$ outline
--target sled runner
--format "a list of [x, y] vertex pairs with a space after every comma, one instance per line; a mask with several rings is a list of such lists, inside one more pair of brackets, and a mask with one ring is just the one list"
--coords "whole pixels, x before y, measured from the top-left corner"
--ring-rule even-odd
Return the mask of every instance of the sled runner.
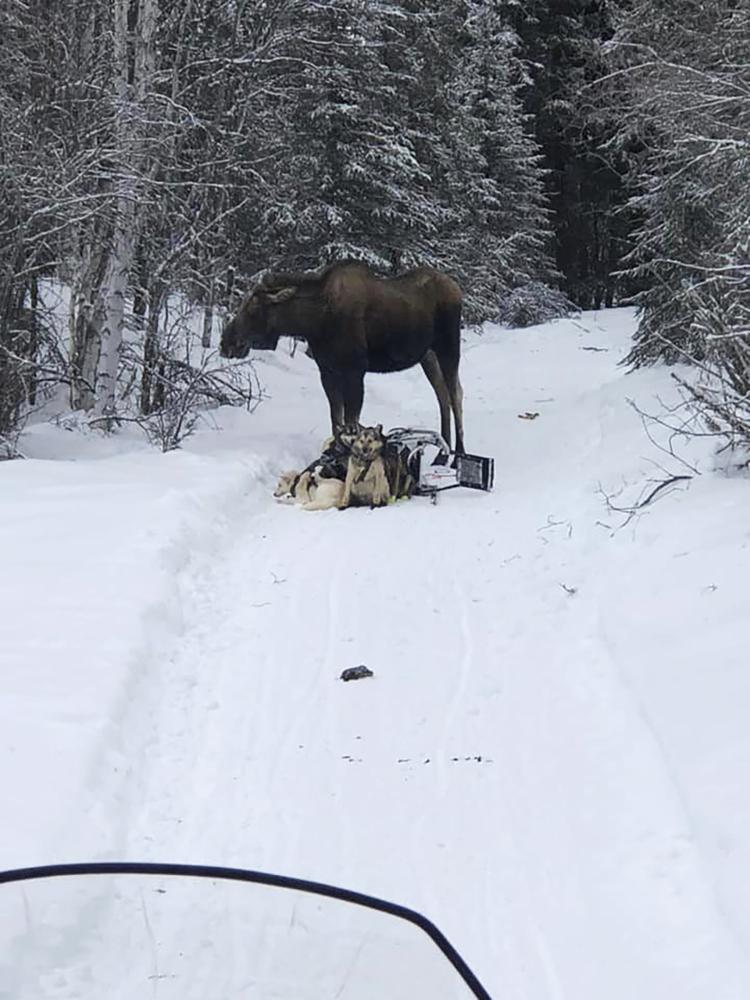
[[438, 493], [448, 489], [463, 487], [485, 491], [492, 491], [494, 483], [494, 458], [452, 453], [446, 442], [439, 433], [428, 430], [398, 427], [389, 431], [386, 436], [389, 445], [408, 451], [408, 467], [417, 485], [415, 491], [416, 495], [430, 496], [435, 503]]

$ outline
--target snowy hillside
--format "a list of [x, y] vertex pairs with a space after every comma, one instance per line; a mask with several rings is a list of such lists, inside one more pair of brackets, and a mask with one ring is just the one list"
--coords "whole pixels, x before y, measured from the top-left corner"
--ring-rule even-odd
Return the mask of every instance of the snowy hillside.
[[[715, 471], [709, 444], [698, 441], [680, 451], [703, 473], [662, 494], [629, 522], [605, 503], [634, 504], [648, 481], [687, 471], [651, 444], [628, 398], [653, 411], [674, 391], [665, 369], [628, 374], [619, 366], [635, 326], [633, 311], [614, 309], [516, 332], [493, 328], [465, 337], [462, 367], [468, 450], [496, 458], [495, 492], [450, 491], [434, 506], [422, 498], [381, 510], [310, 513], [274, 503], [271, 494], [278, 472], [311, 460], [328, 432], [327, 407], [313, 363], [300, 352], [257, 356], [258, 374], [270, 397], [252, 414], [224, 409], [179, 451], [162, 456], [128, 433], [109, 439], [42, 424], [28, 430], [21, 447], [30, 460], [0, 464], [1, 613], [0, 786], [3, 790], [0, 867], [109, 858], [229, 864], [314, 878], [366, 891], [421, 909], [443, 929], [496, 998], [525, 1000], [739, 1000], [750, 995], [750, 777], [747, 482]], [[434, 427], [438, 416], [431, 390], [419, 371], [368, 377], [363, 421]], [[344, 667], [369, 665], [375, 677], [347, 685], [338, 679]]]

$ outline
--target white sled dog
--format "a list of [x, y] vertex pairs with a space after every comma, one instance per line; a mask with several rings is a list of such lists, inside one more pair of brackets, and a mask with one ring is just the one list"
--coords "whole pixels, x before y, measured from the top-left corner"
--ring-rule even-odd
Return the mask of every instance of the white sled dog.
[[339, 507], [343, 498], [345, 485], [342, 479], [322, 477], [314, 470], [306, 470], [301, 474], [293, 471], [283, 472], [273, 496], [283, 503], [299, 503], [303, 510], [314, 511], [326, 510]]
[[339, 507], [344, 494], [345, 484], [343, 480], [335, 478], [329, 478], [319, 475], [317, 469], [303, 472], [296, 486], [296, 495], [300, 502], [303, 510], [313, 511], [325, 510]]
[[289, 470], [282, 473], [273, 494], [277, 501], [281, 503], [293, 504], [295, 501], [295, 490], [297, 481], [300, 477], [300, 473], [295, 470]]

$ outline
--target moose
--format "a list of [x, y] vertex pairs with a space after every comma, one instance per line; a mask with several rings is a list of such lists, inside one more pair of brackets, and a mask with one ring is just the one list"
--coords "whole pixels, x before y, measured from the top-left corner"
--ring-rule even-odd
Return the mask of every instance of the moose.
[[462, 401], [463, 394], [459, 378], [462, 291], [451, 276], [424, 266], [398, 276], [381, 277], [360, 261], [342, 261], [312, 272], [267, 274], [223, 329], [220, 351], [225, 358], [244, 358], [250, 350], [275, 350], [282, 334], [307, 341], [308, 351], [317, 365], [330, 408], [332, 432], [343, 425], [359, 421], [363, 403], [365, 374], [401, 371], [420, 364], [438, 399], [441, 435], [450, 446], [452, 409], [455, 425], [457, 454], [464, 454]]

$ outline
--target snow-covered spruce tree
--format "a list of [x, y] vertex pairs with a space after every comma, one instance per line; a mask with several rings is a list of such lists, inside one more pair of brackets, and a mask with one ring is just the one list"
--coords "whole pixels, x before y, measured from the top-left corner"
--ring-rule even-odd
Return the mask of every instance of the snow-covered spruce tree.
[[279, 260], [288, 266], [308, 266], [344, 256], [358, 256], [384, 268], [423, 263], [444, 267], [456, 274], [467, 290], [467, 316], [479, 320], [495, 315], [500, 292], [529, 279], [548, 276], [551, 270], [544, 246], [548, 231], [543, 204], [541, 168], [533, 141], [527, 133], [516, 90], [520, 75], [512, 37], [502, 23], [495, 2], [418, 2], [411, 0], [364, 4], [361, 0], [329, 0], [303, 8], [297, 36], [286, 53], [292, 70], [281, 79], [287, 98], [289, 156], [280, 163], [280, 184], [288, 193], [288, 204], [268, 215], [279, 238]]
[[644, 193], [634, 200], [643, 220], [631, 262], [635, 273], [649, 283], [639, 298], [643, 311], [635, 345], [627, 360], [636, 365], [658, 360], [696, 362], [701, 374], [693, 390], [702, 409], [713, 414], [715, 425], [734, 439], [750, 440], [750, 158], [747, 140], [750, 127], [750, 5], [746, 0], [715, 0], [665, 5], [639, 0], [623, 20], [615, 51], [621, 76], [627, 81], [629, 108], [622, 127], [638, 134], [644, 146], [638, 177]]
[[636, 272], [646, 278], [649, 288], [639, 298], [645, 310], [630, 361], [702, 359], [708, 346], [704, 328], [692, 322], [707, 295], [718, 299], [741, 297], [746, 291], [742, 278], [747, 261], [747, 204], [750, 161], [746, 147], [750, 119], [750, 58], [749, 5], [731, 0], [665, 5], [640, 0], [623, 20], [614, 49], [617, 70], [627, 84], [627, 107], [623, 108], [623, 129], [639, 137], [643, 148], [638, 168], [643, 194], [635, 199], [643, 220], [631, 262]]
[[520, 39], [519, 52], [527, 72], [527, 83], [522, 91], [523, 101], [545, 161], [557, 268], [564, 277], [565, 292], [583, 308], [611, 305], [616, 295], [630, 294], [631, 285], [613, 274], [630, 248], [631, 217], [623, 210], [628, 194], [624, 180], [628, 160], [619, 147], [609, 144], [619, 123], [592, 84], [608, 72], [601, 46], [613, 35], [613, 0], [558, 0], [554, 5], [545, 0], [506, 1], [500, 5]]
[[439, 225], [427, 248], [429, 260], [455, 273], [466, 291], [466, 318], [476, 320], [496, 317], [500, 294], [534, 278], [548, 279], [552, 270], [546, 247], [549, 231], [544, 204], [542, 170], [534, 140], [529, 133], [517, 93], [522, 76], [512, 33], [508, 29], [499, 3], [494, 0], [401, 0], [400, 7], [406, 16], [402, 33], [409, 43], [399, 51], [404, 77], [403, 125], [414, 138], [414, 148], [429, 177]]
[[277, 251], [268, 263], [307, 268], [326, 261], [348, 257], [363, 259], [380, 268], [389, 268], [399, 259], [417, 256], [409, 249], [424, 246], [437, 226], [427, 173], [418, 160], [408, 128], [403, 128], [403, 95], [399, 87], [399, 75], [384, 59], [399, 11], [396, 5], [378, 0], [323, 0], [314, 4], [290, 4], [285, 12], [291, 26], [284, 50], [278, 54], [287, 67], [277, 82], [283, 93], [278, 109], [286, 150], [279, 159], [275, 202], [266, 214], [266, 222], [277, 241]]
[[450, 229], [443, 232], [445, 250], [467, 286], [467, 316], [478, 319], [496, 317], [500, 295], [532, 281], [551, 280], [553, 269], [549, 255], [551, 241], [540, 152], [528, 129], [518, 93], [522, 76], [517, 54], [517, 37], [509, 30], [498, 0], [469, 0], [456, 6], [462, 27], [456, 36], [457, 51], [454, 74], [446, 82], [445, 106], [448, 113], [447, 147], [450, 152], [443, 179], [444, 191], [452, 216]]

